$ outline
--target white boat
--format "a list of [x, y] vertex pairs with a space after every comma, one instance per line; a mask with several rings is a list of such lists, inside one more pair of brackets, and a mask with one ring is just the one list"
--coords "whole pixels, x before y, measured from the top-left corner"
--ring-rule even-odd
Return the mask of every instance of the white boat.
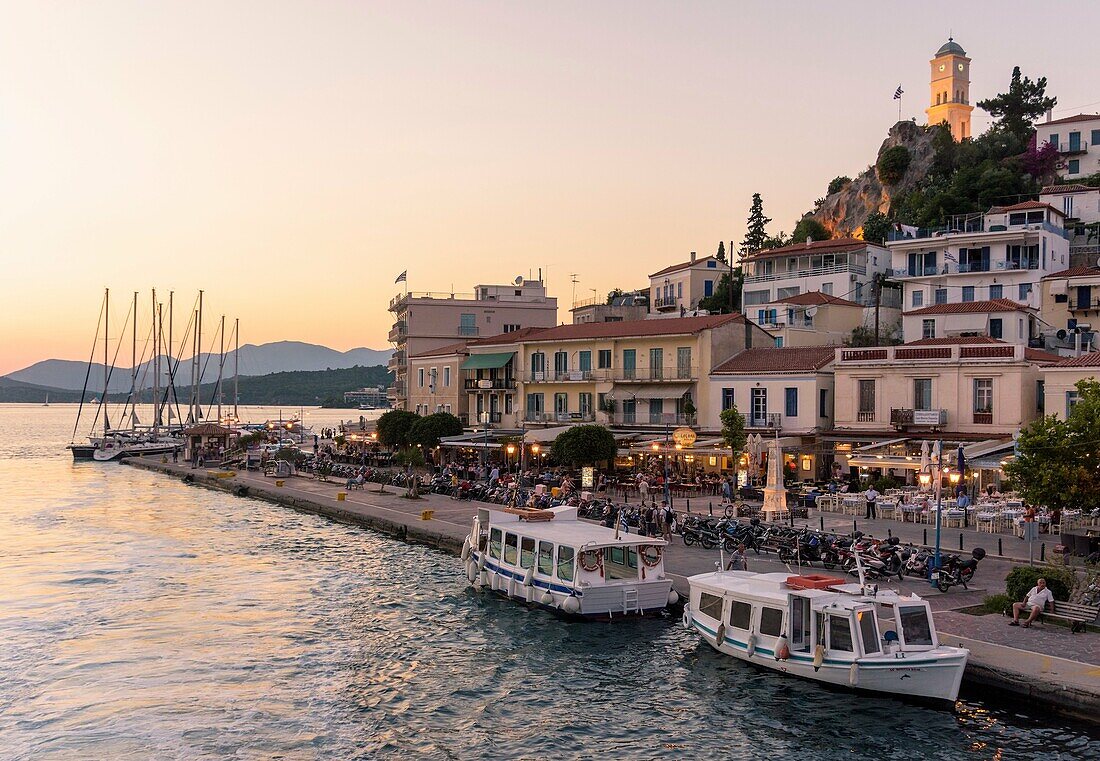
[[970, 651], [940, 644], [928, 602], [915, 595], [906, 596], [823, 576], [794, 576], [784, 573], [755, 573], [744, 571], [719, 571], [689, 577], [690, 598], [682, 616], [685, 627], [696, 630], [708, 644], [720, 652], [765, 668], [846, 688], [903, 697], [955, 702]]
[[664, 540], [628, 534], [578, 520], [576, 508], [563, 506], [546, 510], [480, 508], [462, 550], [468, 579], [476, 588], [485, 587], [504, 596], [573, 616], [602, 619], [659, 612], [678, 600], [664, 569]]
[[101, 462], [120, 460], [129, 457], [168, 454], [183, 447], [182, 440], [163, 436], [144, 439], [131, 436], [117, 436], [101, 439], [92, 452], [92, 459]]

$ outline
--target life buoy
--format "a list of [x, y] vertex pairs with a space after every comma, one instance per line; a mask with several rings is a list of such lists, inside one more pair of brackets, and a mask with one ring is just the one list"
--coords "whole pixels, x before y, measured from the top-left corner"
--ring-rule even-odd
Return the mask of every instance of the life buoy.
[[818, 671], [823, 663], [824, 655], [824, 646], [820, 643], [816, 645], [813, 658], [813, 667], [815, 671]]
[[725, 638], [725, 634], [726, 628], [724, 623], [720, 623], [717, 628], [715, 638], [715, 646], [721, 646], [724, 642]]
[[782, 634], [777, 641], [775, 649], [775, 657], [776, 661], [789, 659], [790, 655], [790, 651], [787, 638]]
[[589, 572], [600, 570], [602, 576], [603, 560], [603, 553], [596, 550], [589, 550], [581, 553], [580, 558], [580, 564], [582, 569]]
[[639, 548], [639, 554], [645, 567], [653, 568], [660, 564], [662, 556], [662, 547], [655, 545], [648, 545]]

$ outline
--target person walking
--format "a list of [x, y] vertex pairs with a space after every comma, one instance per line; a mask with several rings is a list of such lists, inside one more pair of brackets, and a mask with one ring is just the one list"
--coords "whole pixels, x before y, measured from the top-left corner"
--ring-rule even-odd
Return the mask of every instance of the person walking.
[[667, 541], [671, 542], [672, 538], [672, 531], [675, 520], [675, 513], [671, 506], [665, 504], [662, 519], [663, 538]]
[[873, 485], [870, 485], [864, 494], [866, 501], [866, 508], [865, 519], [877, 519], [877, 508], [876, 504], [879, 494], [875, 489]]
[[[659, 513], [655, 503], [651, 503], [650, 508], [645, 512], [646, 528], [646, 535], [650, 537], [658, 537], [658, 527]], [[663, 501], [662, 508], [667, 508], [667, 502]]]
[[730, 481], [728, 478], [724, 478], [721, 485], [721, 489], [723, 504], [726, 505], [730, 504], [732, 500], [732, 491]]
[[745, 544], [740, 543], [737, 547], [734, 553], [732, 553], [726, 567], [726, 570], [733, 570], [748, 571], [747, 558], [745, 553], [746, 549]]

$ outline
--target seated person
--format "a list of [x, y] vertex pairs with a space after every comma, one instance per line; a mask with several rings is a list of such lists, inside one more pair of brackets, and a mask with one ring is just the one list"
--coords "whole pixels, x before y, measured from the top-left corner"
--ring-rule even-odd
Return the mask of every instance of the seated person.
[[1015, 602], [1012, 607], [1013, 613], [1013, 621], [1008, 625], [1013, 626], [1020, 626], [1020, 618], [1022, 611], [1028, 610], [1028, 619], [1021, 624], [1026, 629], [1045, 609], [1046, 605], [1053, 604], [1054, 597], [1047, 587], [1045, 578], [1039, 578], [1035, 586], [1027, 594], [1023, 602]]

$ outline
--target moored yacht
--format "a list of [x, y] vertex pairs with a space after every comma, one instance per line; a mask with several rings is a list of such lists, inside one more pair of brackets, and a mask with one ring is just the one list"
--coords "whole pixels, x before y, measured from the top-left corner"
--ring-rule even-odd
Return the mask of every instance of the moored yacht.
[[957, 696], [970, 651], [940, 644], [928, 602], [915, 595], [906, 596], [823, 576], [794, 576], [784, 573], [754, 573], [743, 571], [719, 571], [689, 577], [690, 598], [682, 616], [685, 627], [696, 630], [707, 643], [720, 652], [765, 668], [847, 688], [897, 696], [953, 702]]
[[664, 569], [664, 540], [628, 534], [578, 520], [576, 508], [563, 506], [546, 510], [530, 510], [521, 508], [479, 509], [462, 551], [469, 581], [476, 587], [485, 587], [506, 597], [574, 616], [599, 619], [659, 612], [678, 600]]

